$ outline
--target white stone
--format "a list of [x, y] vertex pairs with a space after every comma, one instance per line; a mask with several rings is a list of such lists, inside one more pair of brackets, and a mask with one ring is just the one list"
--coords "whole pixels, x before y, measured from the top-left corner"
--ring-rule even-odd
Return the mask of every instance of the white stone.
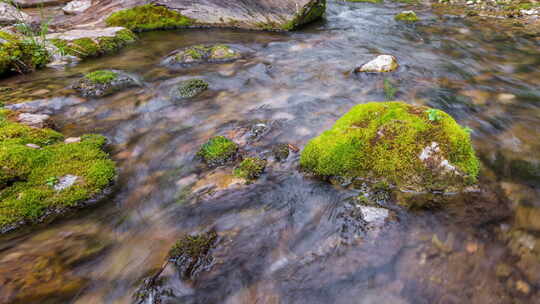
[[425, 147], [421, 152], [419, 156], [420, 160], [426, 163], [426, 162], [435, 163], [439, 169], [440, 168], [445, 171], [457, 172], [456, 168], [447, 160], [440, 154], [441, 151], [438, 142], [432, 142], [430, 146]]
[[368, 72], [375, 73], [386, 72], [390, 72], [396, 70], [399, 66], [395, 57], [391, 55], [379, 55], [374, 59], [363, 65], [357, 70], [360, 72]]
[[62, 177], [61, 177], [59, 181], [54, 187], [54, 188], [56, 191], [60, 191], [68, 188], [74, 185], [77, 180], [78, 180], [78, 176], [72, 175], [67, 175]]
[[83, 38], [96, 39], [106, 37], [115, 37], [119, 31], [126, 30], [122, 27], [108, 27], [106, 28], [90, 30], [72, 30], [64, 32], [48, 34], [46, 37], [47, 40], [58, 39], [69, 41], [72, 41]]
[[69, 137], [64, 140], [64, 143], [68, 144], [73, 143], [77, 143], [81, 141], [81, 138], [79, 137]]
[[50, 118], [50, 116], [45, 114], [40, 114], [20, 113], [18, 117], [18, 122], [19, 122], [26, 125], [37, 128], [45, 128], [47, 125]]
[[28, 147], [34, 149], [40, 149], [41, 147], [35, 144], [32, 144], [30, 143], [25, 145]]
[[32, 19], [29, 15], [19, 10], [13, 6], [5, 2], [0, 1], [0, 26], [6, 25], [10, 25], [20, 23], [31, 23]]
[[362, 217], [365, 221], [371, 224], [374, 223], [378, 224], [382, 224], [387, 217], [389, 216], [389, 212], [387, 209], [368, 206], [360, 206]]
[[70, 15], [74, 15], [82, 13], [88, 9], [92, 5], [92, 1], [90, 0], [76, 0], [70, 2], [62, 8], [63, 12], [66, 14]]

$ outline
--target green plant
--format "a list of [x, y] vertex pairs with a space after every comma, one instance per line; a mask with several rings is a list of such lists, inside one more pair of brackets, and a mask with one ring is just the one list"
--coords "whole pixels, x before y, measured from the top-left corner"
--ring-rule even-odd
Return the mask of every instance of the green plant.
[[385, 80], [384, 78], [383, 86], [384, 92], [387, 100], [392, 100], [394, 99], [398, 89], [396, 88], [390, 80], [386, 78]]
[[249, 180], [254, 180], [258, 178], [263, 172], [266, 166], [266, 161], [262, 159], [250, 157], [243, 160], [238, 167], [234, 169], [233, 174], [237, 177]]
[[428, 119], [431, 121], [436, 122], [442, 119], [441, 115], [440, 114], [439, 110], [435, 109], [430, 109], [426, 110], [426, 112], [428, 115]]
[[48, 179], [47, 177], [46, 184], [50, 187], [54, 187], [57, 183], [58, 185], [59, 179], [56, 177], [49, 177]]
[[99, 84], [106, 84], [111, 82], [118, 78], [118, 74], [112, 71], [106, 70], [98, 70], [96, 71], [95, 71], [85, 75], [85, 78], [94, 83]]
[[212, 165], [220, 165], [226, 162], [230, 159], [234, 157], [238, 149], [238, 145], [229, 139], [223, 136], [218, 136], [211, 138], [208, 142], [203, 145], [197, 155], [202, 158], [207, 164]]

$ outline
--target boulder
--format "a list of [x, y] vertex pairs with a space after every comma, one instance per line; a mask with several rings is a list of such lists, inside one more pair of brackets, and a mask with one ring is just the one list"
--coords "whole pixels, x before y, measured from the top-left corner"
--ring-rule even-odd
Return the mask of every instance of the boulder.
[[396, 70], [399, 66], [397, 60], [394, 56], [390, 55], [379, 55], [377, 57], [361, 66], [361, 67], [356, 69], [355, 72], [374, 73], [391, 72]]
[[72, 1], [65, 5], [62, 9], [65, 14], [72, 15], [80, 14], [87, 10], [92, 5], [92, 1], [90, 0], [74, 0], [76, 1]]
[[326, 7], [326, 0], [255, 0], [251, 1], [239, 0], [228, 1], [218, 0], [159, 0], [155, 1], [139, 0], [98, 0], [93, 2], [91, 7], [83, 13], [67, 20], [67, 24], [95, 26], [96, 22], [113, 26], [123, 26], [136, 31], [199, 26], [226, 27], [262, 30], [276, 30], [281, 31], [293, 30], [302, 25], [313, 21], [319, 18], [324, 14]]
[[0, 2], [0, 26], [5, 26], [20, 23], [25, 23], [27, 24], [32, 22], [32, 18], [27, 14], [19, 10], [13, 6], [5, 2]]
[[116, 70], [99, 70], [87, 74], [72, 85], [72, 88], [76, 90], [84, 97], [101, 97], [112, 94], [126, 88], [137, 86], [138, 82], [134, 78], [127, 74]]
[[212, 63], [222, 63], [231, 62], [238, 59], [242, 56], [240, 52], [227, 45], [220, 44], [218, 45], [197, 45], [177, 50], [171, 53], [163, 62], [164, 65], [174, 68], [179, 67], [185, 67], [199, 64]]
[[472, 146], [468, 130], [458, 125], [452, 117], [441, 111], [421, 106], [414, 106], [401, 102], [373, 102], [355, 106], [345, 115], [337, 121], [333, 128], [310, 141], [302, 152], [300, 163], [304, 169], [319, 176], [368, 179], [374, 182], [384, 182], [402, 189], [418, 191], [459, 191], [475, 183], [479, 169], [479, 163]]
[[114, 52], [121, 48], [127, 44], [135, 41], [137, 39], [130, 30], [120, 27], [107, 27], [107, 28], [88, 30], [72, 30], [64, 32], [48, 34], [46, 37], [47, 40], [51, 41], [61, 54], [74, 56], [81, 58], [91, 57]]

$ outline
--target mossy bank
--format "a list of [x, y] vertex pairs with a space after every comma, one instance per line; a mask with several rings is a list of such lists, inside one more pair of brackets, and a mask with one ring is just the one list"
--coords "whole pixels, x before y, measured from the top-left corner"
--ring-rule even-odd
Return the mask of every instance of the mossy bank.
[[0, 30], [0, 77], [10, 74], [17, 73], [25, 73], [43, 67], [50, 61], [51, 57], [49, 53], [41, 42], [36, 39], [38, 38], [33, 39], [26, 37], [20, 37]]
[[324, 177], [338, 176], [352, 178], [361, 178], [376, 181], [384, 181], [399, 187], [421, 191], [459, 189], [475, 183], [479, 169], [479, 163], [472, 146], [468, 130], [458, 125], [452, 117], [441, 111], [421, 106], [414, 106], [401, 102], [372, 102], [355, 106], [346, 114], [336, 122], [332, 129], [311, 140], [306, 146], [301, 155], [301, 165], [304, 169]]
[[112, 182], [115, 175], [115, 164], [103, 149], [106, 139], [99, 135], [84, 135], [79, 142], [65, 143], [62, 134], [49, 129], [39, 129], [20, 124], [13, 120], [15, 113], [0, 109], [0, 232], [4, 233], [29, 223], [39, 222], [50, 216], [58, 215], [72, 208], [78, 207], [101, 194]]

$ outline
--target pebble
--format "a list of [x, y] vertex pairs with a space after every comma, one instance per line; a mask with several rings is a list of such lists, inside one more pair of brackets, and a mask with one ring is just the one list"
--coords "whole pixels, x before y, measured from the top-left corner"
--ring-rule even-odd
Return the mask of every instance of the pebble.
[[41, 147], [35, 144], [34, 144], [28, 143], [30, 144], [26, 144], [27, 147], [35, 149], [40, 149]]
[[79, 137], [69, 137], [64, 140], [64, 143], [68, 144], [72, 143], [76, 143], [81, 142], [81, 138]]

